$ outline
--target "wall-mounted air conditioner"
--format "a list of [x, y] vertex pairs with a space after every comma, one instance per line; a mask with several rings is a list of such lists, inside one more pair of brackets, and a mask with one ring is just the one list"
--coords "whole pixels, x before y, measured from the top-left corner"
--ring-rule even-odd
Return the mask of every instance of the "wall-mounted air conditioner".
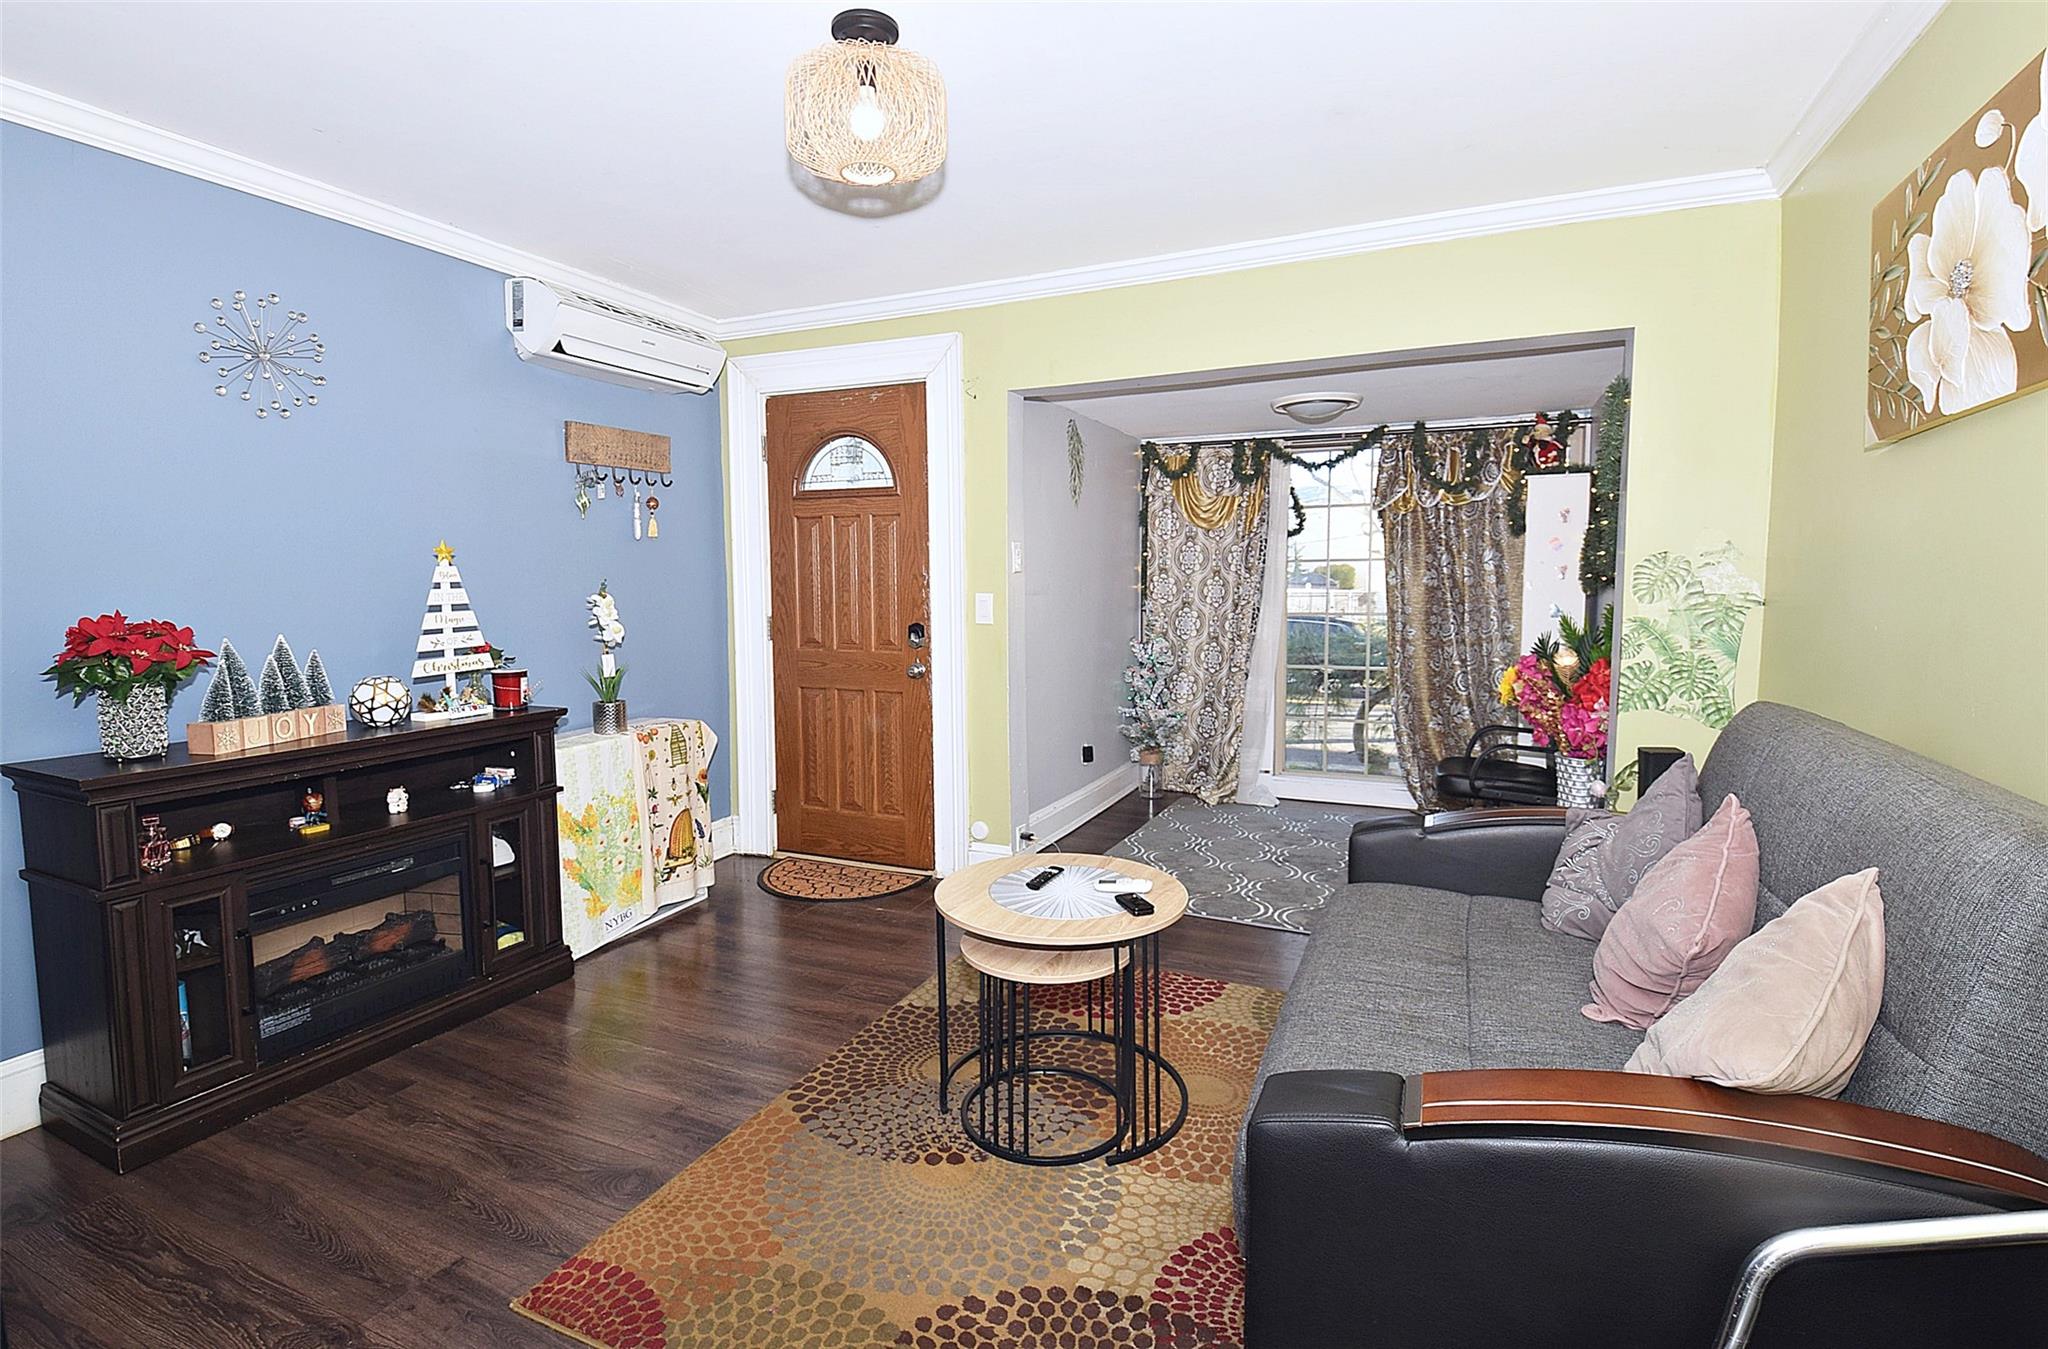
[[531, 278], [512, 277], [505, 283], [506, 323], [521, 359], [625, 386], [671, 392], [705, 392], [715, 385], [725, 362], [725, 350], [707, 336], [670, 321]]

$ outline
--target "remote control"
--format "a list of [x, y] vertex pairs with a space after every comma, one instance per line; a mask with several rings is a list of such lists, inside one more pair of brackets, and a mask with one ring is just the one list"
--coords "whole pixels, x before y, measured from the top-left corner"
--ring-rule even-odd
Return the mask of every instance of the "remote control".
[[1154, 906], [1140, 894], [1126, 892], [1117, 894], [1114, 901], [1121, 907], [1134, 916], [1145, 916], [1154, 913]]
[[1095, 887], [1099, 892], [1111, 894], [1122, 893], [1147, 894], [1152, 887], [1152, 881], [1119, 875], [1099, 877], [1095, 883]]
[[1027, 889], [1035, 891], [1041, 888], [1063, 873], [1064, 868], [1060, 866], [1051, 866], [1040, 872], [1025, 883]]

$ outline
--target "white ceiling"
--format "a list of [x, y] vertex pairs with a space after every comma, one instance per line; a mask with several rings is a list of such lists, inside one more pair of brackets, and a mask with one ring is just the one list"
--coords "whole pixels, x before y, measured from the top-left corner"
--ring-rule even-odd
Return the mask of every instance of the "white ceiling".
[[1350, 428], [1469, 418], [1520, 417], [1541, 411], [1592, 407], [1609, 382], [1624, 369], [1626, 353], [1619, 339], [1565, 349], [1532, 352], [1444, 353], [1382, 357], [1351, 363], [1320, 362], [1307, 371], [1227, 372], [1143, 382], [1151, 387], [1059, 390], [1036, 394], [1139, 439], [1168, 439], [1240, 434], [1312, 434], [1319, 428], [1305, 427], [1271, 411], [1270, 402], [1291, 392], [1338, 391], [1362, 396], [1362, 405], [1329, 425]]
[[1842, 119], [1938, 6], [1915, 3], [1420, 4], [891, 4], [907, 45], [935, 59], [949, 83], [951, 156], [935, 196], [914, 211], [862, 219], [821, 206], [791, 171], [781, 140], [783, 70], [795, 52], [824, 40], [834, 4], [7, 4], [0, 14], [0, 66], [14, 104], [42, 90], [248, 158], [707, 316], [725, 333], [783, 326], [761, 316], [1545, 198], [1669, 185], [1592, 201], [1609, 210], [1768, 194]]

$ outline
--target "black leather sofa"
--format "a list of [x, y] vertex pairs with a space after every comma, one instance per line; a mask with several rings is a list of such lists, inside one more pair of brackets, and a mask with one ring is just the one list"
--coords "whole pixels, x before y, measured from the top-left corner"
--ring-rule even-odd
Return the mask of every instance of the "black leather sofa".
[[[1716, 1345], [1743, 1265], [1760, 1244], [1794, 1229], [2048, 1209], [2048, 911], [2048, 809], [1834, 724], [1787, 708], [1756, 704], [1727, 727], [1701, 771], [1708, 813], [1732, 790], [1752, 809], [1761, 847], [1760, 925], [1819, 883], [1876, 864], [1887, 908], [1887, 989], [1878, 1025], [1843, 1100], [1760, 1096], [1698, 1082], [1618, 1072], [1640, 1035], [1580, 1017], [1594, 944], [1540, 929], [1537, 903], [1562, 834], [1562, 812], [1527, 807], [1361, 823], [1351, 839], [1350, 880], [1323, 911], [1267, 1052], [1239, 1140], [1238, 1229], [1248, 1257], [1247, 1342], [1251, 1349], [1502, 1346], [1638, 1349]], [[2048, 1345], [2048, 1245], [1802, 1261], [1769, 1283], [1748, 1343], [1761, 1346]]]

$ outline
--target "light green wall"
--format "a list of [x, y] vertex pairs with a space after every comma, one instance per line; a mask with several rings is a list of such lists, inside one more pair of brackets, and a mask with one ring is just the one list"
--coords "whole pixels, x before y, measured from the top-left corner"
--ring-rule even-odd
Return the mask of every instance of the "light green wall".
[[2037, 393], [1921, 433], [1874, 454], [1863, 449], [1870, 214], [1874, 204], [2048, 43], [2048, 4], [1951, 4], [1783, 200], [1784, 297], [1770, 533], [1770, 633], [1761, 673], [1761, 695], [1822, 713], [2033, 797], [2048, 797], [2048, 393]]
[[[1177, 281], [733, 342], [734, 355], [957, 331], [964, 336], [967, 457], [967, 589], [1005, 596], [1007, 392], [1018, 389], [1434, 346], [1615, 329], [1634, 329], [1634, 403], [1624, 528], [1629, 555], [1736, 544], [1749, 574], [1764, 582], [1779, 317], [1779, 207], [1771, 201], [1545, 228]], [[967, 627], [970, 811], [999, 840], [1009, 833], [1006, 616], [999, 609], [996, 625]], [[1705, 728], [1650, 712], [1622, 717], [1619, 738], [1625, 755], [1638, 743], [1674, 743], [1702, 751], [1712, 736]], [[1738, 704], [1754, 695], [1762, 619], [1752, 626], [1736, 693]]]

